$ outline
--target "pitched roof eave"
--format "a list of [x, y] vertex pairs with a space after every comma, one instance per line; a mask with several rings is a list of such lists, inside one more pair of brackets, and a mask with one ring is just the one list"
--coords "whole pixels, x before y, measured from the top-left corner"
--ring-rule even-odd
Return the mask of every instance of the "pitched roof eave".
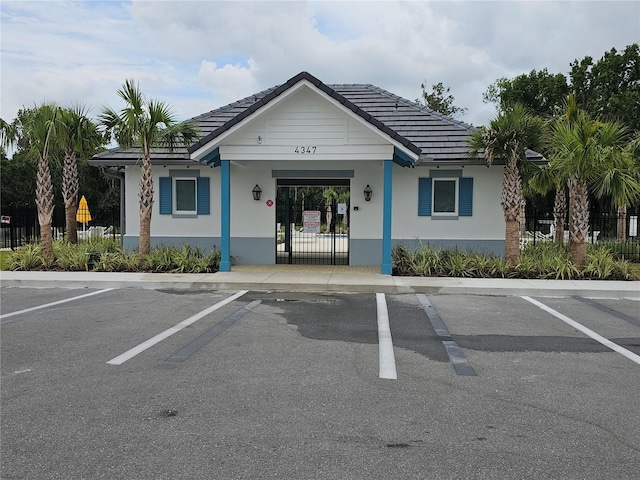
[[210, 144], [214, 149], [218, 146], [215, 142], [224, 134], [248, 119], [273, 101], [303, 82], [309, 83], [345, 108], [349, 110], [386, 136], [410, 157], [413, 158], [413, 162], [417, 161], [421, 151], [419, 147], [382, 122], [312, 75], [307, 72], [301, 72], [273, 90], [233, 117], [207, 135], [203, 136], [200, 140], [188, 148], [189, 155], [192, 159], [200, 161], [202, 156], [210, 154], [204, 147]]
[[[394, 148], [393, 162], [403, 166], [434, 165], [480, 165], [485, 163], [484, 157], [470, 158], [469, 153], [468, 138], [476, 127], [436, 112], [421, 104], [411, 101], [371, 84], [325, 84], [307, 72], [301, 72], [281, 85], [275, 86], [197, 116], [190, 119], [200, 131], [200, 140], [190, 147], [177, 149], [171, 152], [155, 148], [152, 155], [154, 164], [183, 165], [195, 161], [214, 166], [220, 162], [218, 147], [226, 137], [239, 129], [267, 106], [272, 107], [305, 85], [346, 114], [351, 115], [363, 125], [389, 142]], [[92, 165], [126, 165], [139, 163], [139, 150], [116, 148], [96, 155], [90, 161]], [[545, 162], [543, 155], [527, 150], [527, 157], [533, 162]], [[404, 158], [398, 152], [409, 157]]]

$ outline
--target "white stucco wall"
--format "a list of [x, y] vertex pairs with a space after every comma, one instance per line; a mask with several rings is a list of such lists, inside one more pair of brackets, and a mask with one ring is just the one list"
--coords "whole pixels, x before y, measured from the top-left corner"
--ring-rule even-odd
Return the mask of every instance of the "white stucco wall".
[[[276, 180], [272, 175], [272, 170], [351, 170], [355, 173], [350, 180], [351, 190], [350, 235], [353, 239], [381, 239], [383, 202], [383, 161], [308, 161], [294, 164], [287, 161], [261, 161], [231, 162], [231, 237], [274, 237], [276, 217]], [[504, 239], [504, 222], [500, 206], [502, 171], [501, 167], [464, 167], [463, 176], [474, 178], [473, 217], [460, 217], [456, 220], [443, 220], [417, 216], [418, 194], [418, 177], [429, 177], [429, 167], [405, 168], [394, 165], [393, 176], [393, 211], [392, 238], [443, 239], [457, 239], [468, 238], [498, 240]], [[211, 214], [190, 218], [181, 218], [175, 215], [160, 215], [158, 197], [159, 192], [158, 177], [169, 175], [169, 170], [181, 168], [154, 166], [154, 207], [152, 221], [152, 236], [195, 236], [216, 237], [220, 235], [220, 169], [195, 165], [191, 168], [200, 171], [200, 175], [210, 177]], [[126, 210], [127, 220], [126, 235], [139, 235], [138, 207], [139, 167], [131, 166], [125, 169], [125, 186], [127, 195]], [[253, 201], [251, 191], [257, 183], [262, 189], [261, 201]], [[371, 202], [364, 201], [363, 191], [367, 184], [373, 189]], [[274, 202], [272, 206], [267, 206], [268, 199]]]
[[[325, 170], [331, 172], [338, 170], [352, 170], [355, 176], [350, 179], [351, 191], [350, 233], [352, 239], [382, 238], [382, 185], [383, 165], [381, 161], [368, 162], [354, 161], [333, 162], [307, 161], [302, 164], [295, 164], [285, 161], [276, 162], [252, 161], [250, 162], [231, 162], [231, 237], [274, 237], [276, 218], [276, 179], [272, 174], [272, 170]], [[257, 183], [262, 190], [262, 197], [259, 202], [252, 199], [251, 191]], [[374, 192], [371, 202], [365, 202], [363, 192], [368, 183]], [[275, 203], [270, 207], [265, 203], [270, 199]], [[356, 212], [353, 207], [359, 207]]]
[[411, 169], [394, 166], [393, 191], [393, 212], [392, 237], [402, 239], [459, 239], [504, 240], [504, 220], [500, 204], [502, 181], [502, 167], [496, 166], [489, 168], [482, 166], [450, 167], [454, 170], [462, 170], [463, 177], [473, 177], [473, 215], [469, 217], [460, 217], [454, 220], [447, 220], [429, 216], [418, 216], [418, 178], [430, 176], [429, 170], [437, 170], [432, 167], [418, 167]]
[[[200, 171], [200, 176], [210, 177], [210, 196], [211, 206], [209, 215], [199, 215], [195, 218], [186, 218], [171, 214], [163, 215], [159, 214], [159, 177], [169, 176], [169, 170], [185, 170], [184, 166], [153, 166], [154, 182], [154, 201], [151, 225], [151, 237], [219, 237], [221, 221], [219, 206], [220, 198], [220, 169], [202, 166], [194, 162], [188, 170]], [[139, 236], [139, 166], [127, 166], [125, 170], [126, 212], [126, 236]]]

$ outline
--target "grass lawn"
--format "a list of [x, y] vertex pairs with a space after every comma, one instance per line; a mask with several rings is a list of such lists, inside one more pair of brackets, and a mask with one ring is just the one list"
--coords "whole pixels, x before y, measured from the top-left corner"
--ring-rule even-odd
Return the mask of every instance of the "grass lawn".
[[0, 270], [8, 270], [9, 262], [11, 251], [5, 250], [0, 250]]

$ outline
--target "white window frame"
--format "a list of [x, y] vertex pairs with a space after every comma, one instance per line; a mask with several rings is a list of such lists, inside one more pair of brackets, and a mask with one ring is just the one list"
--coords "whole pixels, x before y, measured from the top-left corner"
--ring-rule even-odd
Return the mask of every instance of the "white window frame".
[[[432, 203], [431, 216], [457, 216], [459, 207], [459, 177], [432, 177]], [[450, 182], [453, 181], [455, 185], [454, 200], [454, 211], [450, 212], [436, 212], [436, 183], [441, 181], [446, 181]]]
[[[173, 200], [173, 213], [176, 215], [197, 215], [197, 201], [198, 197], [197, 193], [198, 186], [197, 177], [192, 176], [188, 177], [177, 176], [172, 178]], [[192, 181], [194, 184], [194, 202], [195, 210], [178, 210], [178, 199], [177, 182], [180, 181]]]

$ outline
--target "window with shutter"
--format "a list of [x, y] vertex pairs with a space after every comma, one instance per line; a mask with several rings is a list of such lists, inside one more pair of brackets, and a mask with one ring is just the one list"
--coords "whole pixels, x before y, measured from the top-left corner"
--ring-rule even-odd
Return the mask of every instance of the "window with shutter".
[[198, 172], [188, 171], [172, 170], [169, 177], [159, 177], [159, 213], [164, 215], [168, 214], [172, 214], [176, 217], [185, 216], [192, 217], [196, 215], [210, 215], [210, 177], [200, 177]]
[[438, 176], [439, 177], [425, 177], [419, 178], [418, 207], [418, 216], [426, 216], [446, 218], [454, 218], [473, 215], [473, 178], [469, 177], [454, 177], [450, 178]]

